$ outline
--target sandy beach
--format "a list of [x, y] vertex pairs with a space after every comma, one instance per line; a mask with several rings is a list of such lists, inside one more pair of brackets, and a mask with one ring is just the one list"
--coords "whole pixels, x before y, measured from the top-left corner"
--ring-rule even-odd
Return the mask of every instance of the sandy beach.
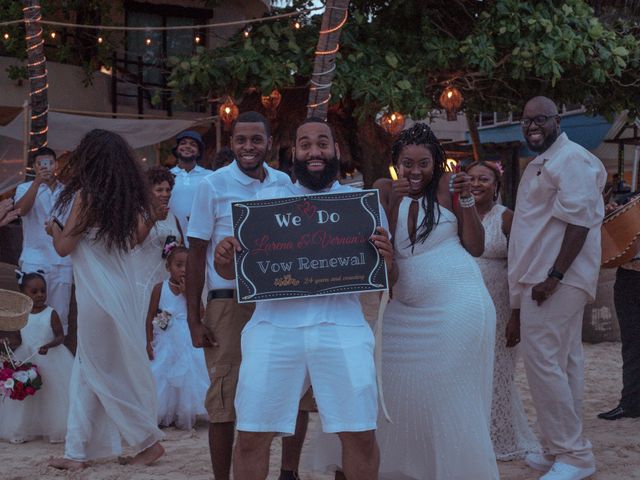
[[[150, 467], [130, 467], [118, 465], [116, 461], [107, 461], [94, 464], [82, 472], [72, 473], [60, 472], [47, 467], [48, 457], [62, 455], [64, 445], [35, 441], [17, 445], [0, 442], [0, 477], [5, 480], [21, 480], [35, 478], [62, 478], [96, 480], [177, 480], [181, 479], [198, 480], [208, 480], [213, 478], [210, 467], [207, 443], [207, 424], [199, 424], [193, 432], [186, 432], [173, 429], [166, 429], [167, 440], [163, 443], [167, 454], [156, 464]], [[620, 343], [602, 343], [595, 345], [585, 344], [586, 365], [585, 426], [586, 435], [592, 441], [598, 464], [598, 471], [591, 479], [598, 480], [623, 480], [640, 479], [640, 419], [624, 419], [612, 422], [596, 419], [596, 413], [615, 407], [621, 386]], [[537, 478], [536, 473], [525, 466], [522, 461], [500, 463], [501, 478], [505, 480], [528, 480]], [[535, 418], [523, 369], [520, 362], [517, 380], [523, 395], [527, 412], [531, 421]], [[279, 472], [280, 450], [280, 441], [276, 439], [273, 443], [269, 480], [276, 480]], [[329, 480], [332, 476], [315, 474], [302, 471], [300, 476], [305, 480]], [[317, 417], [312, 415], [310, 431], [319, 425]], [[309, 453], [307, 446], [303, 451], [303, 456]]]

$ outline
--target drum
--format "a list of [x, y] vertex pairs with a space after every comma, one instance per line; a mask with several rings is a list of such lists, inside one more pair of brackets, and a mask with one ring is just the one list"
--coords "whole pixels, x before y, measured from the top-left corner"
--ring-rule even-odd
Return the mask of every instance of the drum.
[[628, 262], [637, 254], [640, 247], [640, 196], [636, 196], [623, 206], [612, 212], [605, 217], [601, 229], [601, 237], [602, 257], [601, 264], [602, 268], [614, 268]]

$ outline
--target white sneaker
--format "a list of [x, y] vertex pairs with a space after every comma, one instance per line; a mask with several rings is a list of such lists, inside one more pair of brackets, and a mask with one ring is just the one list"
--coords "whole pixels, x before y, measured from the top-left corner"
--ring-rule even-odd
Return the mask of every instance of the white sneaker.
[[595, 473], [595, 467], [583, 468], [560, 462], [555, 462], [549, 471], [538, 480], [581, 480], [586, 478]]
[[525, 456], [525, 463], [531, 468], [536, 470], [545, 472], [549, 471], [552, 466], [555, 462], [552, 460], [548, 460], [543, 454], [539, 453], [530, 453]]

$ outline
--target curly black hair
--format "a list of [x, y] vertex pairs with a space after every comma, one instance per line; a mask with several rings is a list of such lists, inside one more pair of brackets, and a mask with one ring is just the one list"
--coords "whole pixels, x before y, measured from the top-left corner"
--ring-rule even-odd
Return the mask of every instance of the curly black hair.
[[400, 154], [404, 147], [411, 145], [421, 145], [426, 147], [430, 152], [433, 158], [434, 165], [433, 170], [433, 176], [430, 182], [426, 187], [421, 200], [421, 204], [425, 214], [423, 221], [417, 228], [415, 241], [412, 241], [412, 246], [419, 242], [424, 243], [439, 221], [440, 215], [440, 207], [437, 198], [437, 194], [439, 182], [445, 171], [446, 158], [444, 150], [436, 137], [428, 125], [424, 123], [416, 123], [412, 128], [402, 131], [397, 140], [393, 143], [391, 151], [393, 165], [397, 165]]
[[150, 218], [152, 208], [151, 203], [150, 190], [140, 164], [131, 148], [120, 135], [106, 130], [94, 129], [85, 135], [65, 166], [62, 174], [69, 180], [60, 195], [55, 208], [61, 211], [67, 210], [77, 194], [82, 203], [78, 225], [72, 234], [79, 234], [92, 227], [97, 228], [96, 238], [103, 240], [108, 250], [117, 249], [124, 251], [129, 250], [133, 243], [140, 219]]
[[173, 174], [165, 167], [161, 166], [154, 166], [149, 168], [146, 172], [146, 176], [148, 181], [151, 186], [160, 184], [166, 181], [172, 190], [175, 183], [175, 178]]

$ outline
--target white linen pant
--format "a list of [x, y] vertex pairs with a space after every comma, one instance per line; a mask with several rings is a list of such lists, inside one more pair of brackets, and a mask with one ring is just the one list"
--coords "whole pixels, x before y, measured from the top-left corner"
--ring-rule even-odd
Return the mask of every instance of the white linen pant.
[[44, 272], [44, 277], [47, 284], [47, 304], [57, 312], [63, 327], [65, 336], [68, 332], [68, 319], [73, 280], [73, 273], [71, 265], [43, 265], [24, 262], [21, 265], [21, 270], [26, 273], [36, 272], [40, 270]]
[[561, 462], [584, 468], [596, 466], [591, 444], [582, 434], [582, 407], [584, 383], [584, 369], [581, 337], [583, 313], [588, 297], [586, 291], [560, 283], [555, 293], [540, 305], [531, 299], [531, 284], [523, 293], [520, 316], [521, 322], [522, 352], [531, 393], [536, 412], [541, 444], [545, 453]]

